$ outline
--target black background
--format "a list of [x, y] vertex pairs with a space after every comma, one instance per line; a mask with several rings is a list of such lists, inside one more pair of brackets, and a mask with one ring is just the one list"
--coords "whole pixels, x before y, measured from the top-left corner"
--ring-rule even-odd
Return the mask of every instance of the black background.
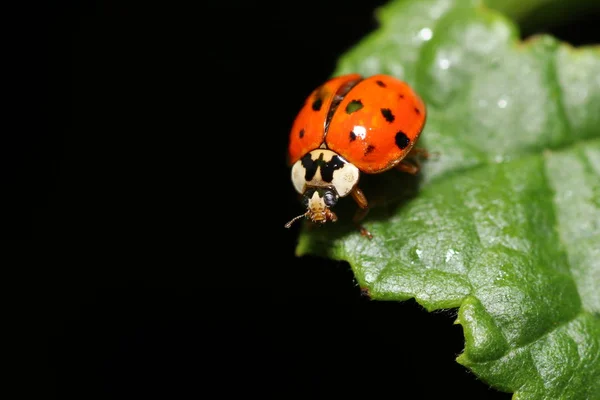
[[[29, 318], [40, 321], [34, 333], [35, 353], [44, 361], [27, 367], [41, 371], [44, 398], [72, 399], [161, 397], [179, 399], [234, 396], [279, 397], [374, 396], [387, 392], [398, 398], [427, 398], [461, 393], [461, 399], [509, 399], [510, 395], [493, 391], [454, 361], [464, 345], [461, 327], [453, 325], [455, 310], [428, 313], [412, 301], [401, 303], [372, 302], [361, 295], [347, 263], [293, 255], [299, 226], [286, 231], [282, 224], [301, 211], [284, 161], [288, 130], [307, 93], [332, 74], [337, 57], [377, 26], [372, 11], [384, 1], [371, 2], [310, 2], [285, 6], [263, 6], [249, 2], [192, 7], [147, 3], [100, 2], [45, 10], [34, 17], [46, 34], [24, 34], [32, 62], [23, 64], [40, 118], [24, 120], [23, 136], [9, 165], [28, 211], [7, 222], [9, 237], [20, 239], [36, 238], [34, 246], [24, 245], [21, 254], [33, 263], [30, 289], [23, 296], [34, 311]], [[591, 19], [549, 30], [576, 45], [599, 40]]]

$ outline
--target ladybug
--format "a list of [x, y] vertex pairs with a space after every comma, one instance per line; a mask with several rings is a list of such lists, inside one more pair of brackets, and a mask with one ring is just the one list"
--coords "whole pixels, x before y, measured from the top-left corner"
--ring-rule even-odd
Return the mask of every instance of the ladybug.
[[351, 195], [359, 207], [354, 219], [362, 235], [372, 239], [371, 233], [358, 223], [366, 216], [369, 209], [367, 198], [358, 186], [360, 174], [377, 174], [394, 168], [415, 175], [419, 169], [418, 156], [427, 157], [427, 151], [414, 146], [423, 130], [426, 119], [426, 108], [424, 103], [407, 83], [389, 75], [379, 74], [364, 78], [359, 74], [353, 73], [332, 78], [314, 90], [309, 96], [293, 122], [289, 138], [288, 153], [288, 164], [291, 168], [291, 180], [296, 191], [300, 194], [307, 211], [288, 222], [284, 227], [289, 228], [295, 221], [303, 217], [316, 224], [337, 221], [337, 215], [330, 209], [337, 203], [339, 198]]

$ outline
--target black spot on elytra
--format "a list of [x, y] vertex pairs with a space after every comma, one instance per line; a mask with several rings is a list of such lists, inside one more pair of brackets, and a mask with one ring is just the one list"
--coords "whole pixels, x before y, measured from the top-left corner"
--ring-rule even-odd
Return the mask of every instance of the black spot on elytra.
[[352, 131], [351, 131], [349, 136], [350, 140], [350, 142], [353, 142], [356, 138], [356, 134]]
[[303, 139], [301, 138], [303, 138], [305, 133], [304, 129], [301, 129], [299, 133], [299, 138]]
[[405, 149], [410, 143], [410, 140], [404, 132], [400, 131], [398, 131], [395, 136], [395, 142], [397, 146], [401, 149]]
[[301, 160], [302, 164], [306, 170], [305, 175], [305, 180], [309, 181], [313, 179], [318, 169], [320, 169], [322, 180], [330, 183], [333, 179], [333, 175], [334, 171], [343, 167], [345, 163], [339, 156], [333, 156], [329, 162], [324, 161], [322, 152], [317, 160], [313, 160], [310, 153], [307, 153]]
[[362, 100], [352, 100], [346, 107], [345, 111], [347, 114], [351, 114], [363, 108], [363, 103], [360, 101]]
[[389, 108], [383, 109], [382, 107], [381, 112], [383, 116], [386, 120], [387, 122], [392, 123], [395, 119], [395, 117]]
[[405, 95], [404, 97], [404, 94], [399, 94], [399, 98], [404, 99]]
[[319, 111], [321, 109], [322, 105], [322, 100], [321, 98], [317, 98], [312, 104], [312, 109], [315, 111]]
[[414, 109], [416, 114], [419, 115], [421, 114], [421, 112], [416, 106]]
[[379, 86], [384, 88], [388, 86], [383, 82], [384, 81], [379, 80], [378, 81], [377, 79], [376, 84]]
[[375, 146], [371, 145], [368, 145], [364, 152], [364, 154], [365, 156], [372, 152], [373, 150], [374, 152]]

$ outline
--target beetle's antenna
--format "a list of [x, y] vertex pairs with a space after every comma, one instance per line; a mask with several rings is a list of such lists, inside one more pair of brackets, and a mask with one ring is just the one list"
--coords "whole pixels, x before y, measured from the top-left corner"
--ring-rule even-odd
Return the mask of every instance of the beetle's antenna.
[[293, 223], [297, 220], [301, 218], [305, 217], [309, 215], [309, 211], [306, 212], [306, 213], [299, 215], [291, 220], [287, 223], [285, 224], [285, 228], [290, 228]]

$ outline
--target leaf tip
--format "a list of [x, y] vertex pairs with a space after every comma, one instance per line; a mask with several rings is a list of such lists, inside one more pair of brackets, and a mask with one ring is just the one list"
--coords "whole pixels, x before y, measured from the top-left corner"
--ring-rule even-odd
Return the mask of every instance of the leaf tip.
[[476, 297], [468, 297], [463, 303], [459, 310], [459, 316], [457, 319], [463, 327], [466, 342], [462, 360], [466, 362], [482, 362], [494, 360], [499, 358], [506, 352], [508, 345], [502, 333], [496, 325], [492, 317]]

